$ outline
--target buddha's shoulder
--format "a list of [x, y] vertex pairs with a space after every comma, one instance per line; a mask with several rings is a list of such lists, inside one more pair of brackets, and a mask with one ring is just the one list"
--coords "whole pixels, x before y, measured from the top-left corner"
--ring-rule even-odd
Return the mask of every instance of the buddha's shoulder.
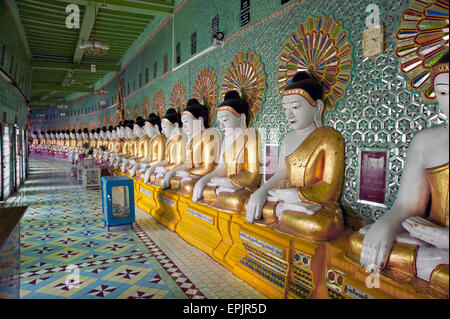
[[448, 144], [448, 133], [445, 131], [449, 129], [444, 126], [436, 126], [419, 131], [413, 138], [408, 148], [412, 151], [426, 151], [431, 148], [435, 148], [439, 146], [439, 144], [444, 143]]
[[318, 127], [315, 131], [316, 134], [322, 135], [326, 135], [332, 137], [343, 138], [340, 132], [335, 129], [332, 127], [327, 127], [323, 126], [325, 127]]

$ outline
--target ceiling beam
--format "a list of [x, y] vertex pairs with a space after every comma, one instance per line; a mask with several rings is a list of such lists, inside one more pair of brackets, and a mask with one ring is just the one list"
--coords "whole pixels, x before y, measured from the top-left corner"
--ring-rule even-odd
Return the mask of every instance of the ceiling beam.
[[[32, 61], [32, 68], [35, 69], [61, 70], [71, 70], [73, 69], [77, 71], [86, 71], [91, 72], [91, 64], [82, 63], [78, 65], [76, 65], [69, 63], [58, 62], [38, 61]], [[110, 65], [106, 64], [104, 65], [100, 64], [96, 64], [97, 71], [114, 72], [120, 71], [120, 66], [114, 65]]]
[[28, 44], [26, 33], [23, 25], [21, 20], [19, 10], [17, 6], [16, 1], [10, 0], [6, 0], [5, 2], [9, 9], [16, 23], [17, 30], [19, 34], [23, 44], [26, 54], [31, 61], [32, 55], [30, 48]]
[[38, 85], [34, 85], [32, 88], [33, 93], [43, 91], [49, 91], [70, 92], [93, 92], [93, 89], [88, 87], [82, 86], [50, 86]]
[[58, 99], [48, 100], [32, 99], [30, 102], [31, 105], [42, 104], [48, 105], [49, 104], [57, 104], [62, 103], [65, 101], [63, 100], [56, 100]]
[[[153, 1], [145, 3], [141, 2], [135, 2], [120, 0], [106, 0], [106, 9], [102, 9], [104, 10], [119, 11], [133, 13], [150, 16], [156, 16], [169, 17], [173, 12], [174, 5], [170, 3], [163, 1]], [[57, 0], [60, 2], [71, 3], [81, 5], [87, 5], [90, 3], [94, 3], [100, 6], [104, 4], [105, 0]], [[50, 0], [43, 0], [44, 3]]]

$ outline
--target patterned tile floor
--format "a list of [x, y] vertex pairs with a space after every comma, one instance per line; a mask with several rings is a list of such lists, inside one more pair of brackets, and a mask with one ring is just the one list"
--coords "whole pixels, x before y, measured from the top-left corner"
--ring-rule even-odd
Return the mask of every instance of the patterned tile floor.
[[176, 234], [158, 223], [153, 217], [136, 207], [136, 223], [133, 231], [129, 226], [111, 228], [109, 233], [105, 230], [102, 217], [100, 192], [96, 190], [87, 190], [76, 182], [75, 178], [71, 177], [71, 168], [67, 161], [42, 157], [32, 157], [30, 161], [30, 176], [15, 198], [10, 199], [17, 205], [25, 205], [29, 206], [21, 222], [21, 280], [20, 298], [75, 298], [79, 299], [94, 298], [155, 298], [159, 299], [186, 298], [200, 299], [209, 298], [265, 298], [262, 294], [234, 275], [203, 252], [187, 243]]

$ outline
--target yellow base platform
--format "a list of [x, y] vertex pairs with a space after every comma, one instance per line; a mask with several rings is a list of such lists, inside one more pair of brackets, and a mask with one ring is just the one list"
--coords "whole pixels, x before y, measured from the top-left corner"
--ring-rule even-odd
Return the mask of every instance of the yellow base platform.
[[177, 225], [181, 219], [179, 212], [178, 213], [179, 196], [178, 194], [169, 190], [163, 190], [158, 186], [154, 186], [154, 198], [157, 203], [156, 207], [153, 211], [152, 215], [162, 224], [171, 230], [175, 231]]

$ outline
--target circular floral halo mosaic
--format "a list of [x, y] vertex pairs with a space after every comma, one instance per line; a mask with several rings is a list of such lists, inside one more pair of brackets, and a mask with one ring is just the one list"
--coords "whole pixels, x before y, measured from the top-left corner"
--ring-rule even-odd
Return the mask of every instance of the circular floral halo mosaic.
[[178, 81], [174, 86], [172, 89], [170, 98], [169, 99], [169, 108], [173, 108], [179, 112], [185, 107], [187, 102], [186, 97], [186, 90], [182, 82]]
[[152, 101], [152, 112], [158, 115], [162, 118], [164, 116], [165, 112], [164, 94], [163, 93], [161, 90], [157, 90], [155, 94]]
[[289, 39], [285, 44], [279, 58], [279, 63], [277, 67], [278, 74], [277, 79], [279, 93], [291, 83], [293, 76], [300, 71], [305, 71], [321, 82], [324, 90], [324, 100], [327, 110], [333, 110], [336, 106], [337, 101], [345, 95], [345, 91], [351, 81], [351, 72], [354, 66], [353, 53], [353, 46], [349, 40], [349, 32], [345, 29], [340, 21], [335, 21], [333, 17], [329, 16], [326, 17], [320, 16], [308, 18], [305, 23], [300, 23], [295, 31], [291, 33]]
[[430, 76], [430, 72], [432, 67], [439, 59], [443, 55], [449, 50], [448, 44], [449, 38], [449, 0], [411, 0], [409, 6], [403, 13], [401, 17], [401, 23], [396, 35], [397, 47], [395, 53], [399, 59], [401, 72], [407, 76], [409, 80], [409, 85], [413, 90], [421, 92], [426, 101], [432, 101], [436, 98]]
[[192, 96], [198, 100], [202, 103], [208, 108], [209, 112], [209, 125], [211, 126], [214, 121], [216, 113], [218, 93], [217, 80], [214, 70], [210, 66], [205, 66], [200, 70], [195, 79]]
[[227, 91], [234, 90], [238, 91], [242, 97], [246, 100], [249, 106], [249, 125], [257, 118], [258, 114], [261, 110], [265, 98], [266, 82], [266, 75], [264, 71], [264, 67], [259, 56], [257, 56], [253, 51], [242, 51], [233, 58], [226, 70], [223, 80], [221, 95], [223, 99]]

